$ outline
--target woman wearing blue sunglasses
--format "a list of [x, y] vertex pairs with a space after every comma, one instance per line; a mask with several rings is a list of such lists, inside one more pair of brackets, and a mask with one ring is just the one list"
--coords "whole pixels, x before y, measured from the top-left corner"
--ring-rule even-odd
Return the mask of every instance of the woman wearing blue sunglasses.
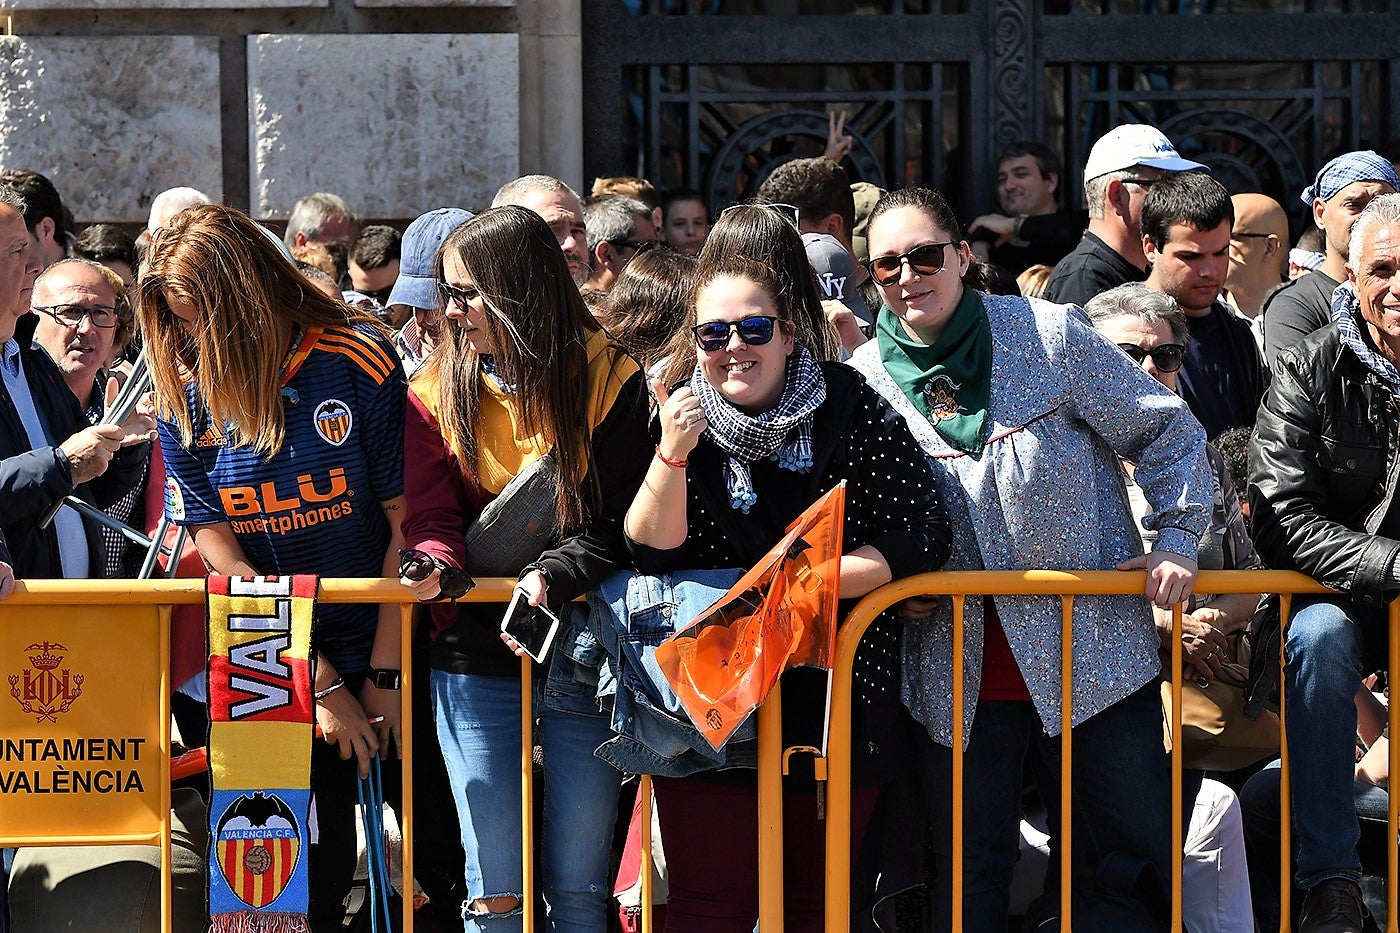
[[[653, 383], [660, 405], [656, 452], [624, 524], [634, 562], [645, 573], [752, 567], [781, 538], [790, 522], [838, 482], [848, 483], [839, 596], [848, 602], [895, 578], [939, 568], [949, 547], [945, 512], [933, 490], [931, 474], [906, 426], [854, 371], [815, 359], [794, 322], [793, 291], [771, 267], [740, 255], [701, 256], [686, 332], [697, 361], [687, 380], [668, 393], [662, 383]], [[667, 930], [748, 933], [757, 919], [757, 801], [755, 772], [737, 768], [653, 782], [670, 872]], [[890, 757], [906, 743], [897, 697], [896, 622], [888, 617], [873, 625], [856, 660], [858, 759], [852, 843], [856, 850]], [[785, 786], [785, 927], [790, 930], [822, 930], [823, 838], [812, 774], [795, 772]], [[783, 674], [784, 745], [821, 745], [826, 677], [819, 670], [799, 669]], [[788, 281], [811, 274], [800, 252], [800, 264], [784, 269]], [[709, 242], [724, 235], [722, 218]]]

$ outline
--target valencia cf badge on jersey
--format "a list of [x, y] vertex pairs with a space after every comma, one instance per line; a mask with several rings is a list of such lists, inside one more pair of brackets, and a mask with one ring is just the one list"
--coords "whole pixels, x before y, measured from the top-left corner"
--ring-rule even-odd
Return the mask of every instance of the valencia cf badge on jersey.
[[342, 446], [348, 438], [352, 428], [352, 414], [348, 406], [341, 400], [332, 398], [320, 403], [315, 410], [313, 420], [316, 431], [324, 440], [335, 446]]

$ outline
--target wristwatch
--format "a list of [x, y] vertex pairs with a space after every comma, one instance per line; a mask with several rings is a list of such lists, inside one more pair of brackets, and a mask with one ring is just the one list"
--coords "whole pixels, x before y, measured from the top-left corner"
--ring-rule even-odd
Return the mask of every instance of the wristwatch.
[[401, 670], [379, 669], [370, 667], [367, 675], [368, 679], [376, 688], [384, 690], [399, 690], [401, 686]]

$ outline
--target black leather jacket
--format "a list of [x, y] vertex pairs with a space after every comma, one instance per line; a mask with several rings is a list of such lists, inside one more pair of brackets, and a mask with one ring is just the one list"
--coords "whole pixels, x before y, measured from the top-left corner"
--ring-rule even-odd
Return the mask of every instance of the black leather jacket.
[[1271, 386], [1260, 409], [1250, 452], [1251, 523], [1256, 547], [1270, 568], [1298, 570], [1368, 606], [1377, 607], [1397, 594], [1392, 568], [1400, 551], [1400, 541], [1376, 535], [1395, 498], [1400, 471], [1397, 455], [1400, 409], [1393, 389], [1343, 344], [1336, 325], [1329, 325], [1279, 353]]

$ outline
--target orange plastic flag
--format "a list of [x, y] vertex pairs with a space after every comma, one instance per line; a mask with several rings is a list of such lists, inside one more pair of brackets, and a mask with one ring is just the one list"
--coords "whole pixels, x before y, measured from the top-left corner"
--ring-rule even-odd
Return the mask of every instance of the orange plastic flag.
[[831, 667], [835, 646], [845, 495], [844, 481], [814, 503], [790, 525], [783, 539], [720, 599], [656, 648], [655, 660], [693, 722], [717, 750], [765, 698], [783, 671], [796, 666]]

